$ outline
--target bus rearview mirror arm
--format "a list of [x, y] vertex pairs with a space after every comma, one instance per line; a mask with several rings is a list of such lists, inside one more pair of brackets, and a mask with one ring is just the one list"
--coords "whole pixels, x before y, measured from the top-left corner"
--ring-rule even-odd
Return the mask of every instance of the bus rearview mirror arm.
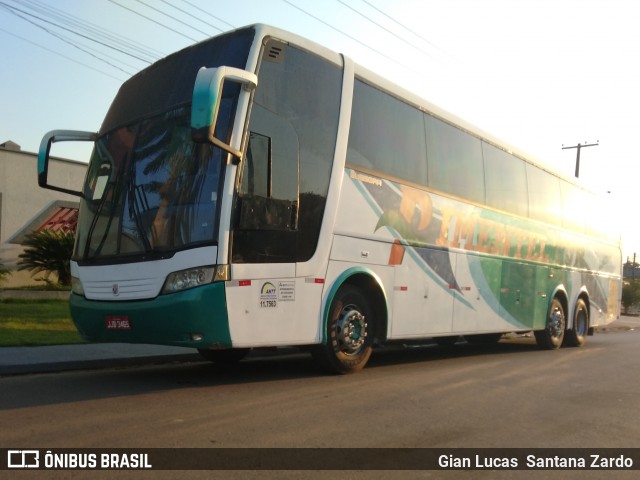
[[224, 82], [229, 81], [240, 83], [246, 91], [250, 91], [256, 88], [258, 80], [255, 74], [241, 69], [224, 66], [214, 68], [202, 67], [198, 72], [195, 81], [192, 100], [191, 125], [192, 139], [196, 142], [209, 142], [240, 159], [242, 155], [241, 151], [215, 137], [215, 130]]

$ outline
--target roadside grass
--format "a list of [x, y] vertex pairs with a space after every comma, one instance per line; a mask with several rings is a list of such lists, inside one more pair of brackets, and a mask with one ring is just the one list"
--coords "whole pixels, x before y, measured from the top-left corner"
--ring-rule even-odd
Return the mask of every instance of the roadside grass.
[[84, 343], [76, 329], [71, 319], [67, 300], [49, 299], [35, 299], [31, 300], [15, 299], [2, 299], [0, 303], [0, 346], [36, 346]]

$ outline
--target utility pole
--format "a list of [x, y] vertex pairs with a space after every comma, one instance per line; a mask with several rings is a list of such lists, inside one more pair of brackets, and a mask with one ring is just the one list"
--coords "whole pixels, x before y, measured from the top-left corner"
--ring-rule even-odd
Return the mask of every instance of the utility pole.
[[562, 149], [577, 149], [577, 153], [575, 171], [575, 177], [577, 178], [579, 177], [580, 159], [580, 154], [581, 148], [588, 147], [596, 146], [600, 145], [598, 140], [596, 144], [588, 144], [587, 145], [586, 140], [584, 144], [580, 144], [580, 143], [574, 146], [564, 147], [563, 145]]

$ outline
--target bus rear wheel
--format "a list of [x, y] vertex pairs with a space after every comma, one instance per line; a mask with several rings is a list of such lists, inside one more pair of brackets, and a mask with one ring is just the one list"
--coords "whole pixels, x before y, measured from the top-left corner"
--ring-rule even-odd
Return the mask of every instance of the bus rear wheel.
[[564, 306], [556, 296], [550, 304], [546, 321], [545, 329], [534, 332], [537, 344], [540, 348], [549, 350], [554, 349], [558, 349], [562, 345], [565, 333], [566, 323], [566, 316]]
[[589, 327], [589, 314], [586, 302], [582, 299], [578, 299], [574, 311], [572, 329], [567, 330], [564, 341], [566, 346], [575, 347], [582, 347], [586, 342], [586, 338]]
[[360, 289], [352, 285], [347, 284], [339, 288], [331, 304], [326, 324], [326, 343], [316, 346], [313, 350], [314, 359], [323, 369], [336, 373], [350, 373], [363, 369], [372, 354], [374, 317], [373, 312], [367, 299]]

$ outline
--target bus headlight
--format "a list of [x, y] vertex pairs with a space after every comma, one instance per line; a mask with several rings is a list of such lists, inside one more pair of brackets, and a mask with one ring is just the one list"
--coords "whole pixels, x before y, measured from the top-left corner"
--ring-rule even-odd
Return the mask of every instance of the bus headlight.
[[72, 276], [71, 291], [75, 294], [83, 296], [85, 295], [84, 289], [82, 283], [78, 277]]
[[162, 289], [162, 294], [173, 293], [210, 283], [212, 283], [216, 268], [212, 266], [208, 267], [200, 267], [174, 272], [168, 275]]

